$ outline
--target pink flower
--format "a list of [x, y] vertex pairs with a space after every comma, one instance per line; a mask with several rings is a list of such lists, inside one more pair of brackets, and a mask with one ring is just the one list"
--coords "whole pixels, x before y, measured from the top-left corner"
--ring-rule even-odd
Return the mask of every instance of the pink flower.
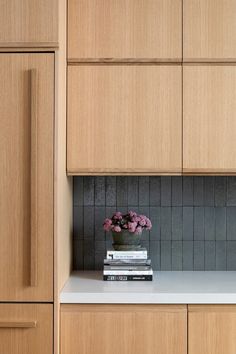
[[121, 227], [117, 225], [115, 227], [114, 225], [113, 231], [118, 233], [121, 232]]
[[117, 212], [113, 215], [113, 219], [117, 220], [121, 220], [122, 218], [122, 213], [121, 212]]
[[139, 225], [136, 229], [135, 234], [141, 234], [142, 232], [142, 227], [140, 226]]
[[134, 217], [138, 216], [137, 215], [137, 213], [133, 211], [129, 211], [129, 213], [128, 213], [131, 218]]
[[132, 218], [132, 222], [137, 222], [137, 224], [140, 220], [140, 217], [139, 216], [135, 216]]
[[139, 225], [143, 227], [146, 225], [146, 220], [143, 218], [141, 218], [140, 222], [139, 220]]
[[135, 232], [136, 226], [137, 228], [137, 223], [135, 222], [129, 222], [128, 225], [128, 230], [131, 232]]
[[152, 225], [151, 221], [147, 218], [146, 224], [147, 230], [151, 230], [152, 226]]

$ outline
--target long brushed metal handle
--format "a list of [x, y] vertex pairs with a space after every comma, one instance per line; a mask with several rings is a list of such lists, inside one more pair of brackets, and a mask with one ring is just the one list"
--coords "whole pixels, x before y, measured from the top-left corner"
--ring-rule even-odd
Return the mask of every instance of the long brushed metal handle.
[[30, 115], [31, 115], [31, 135], [30, 164], [30, 232], [31, 238], [30, 253], [30, 285], [35, 287], [37, 284], [37, 229], [38, 231], [37, 222], [37, 214], [38, 216], [37, 207], [37, 175], [38, 177], [37, 168], [37, 120], [37, 73], [36, 69], [32, 69], [30, 72], [31, 99]]
[[0, 321], [0, 328], [36, 328], [37, 324], [37, 321]]

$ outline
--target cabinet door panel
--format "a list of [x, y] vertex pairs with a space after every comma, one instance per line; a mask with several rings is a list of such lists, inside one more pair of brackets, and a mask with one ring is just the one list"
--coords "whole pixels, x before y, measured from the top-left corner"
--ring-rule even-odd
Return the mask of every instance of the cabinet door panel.
[[52, 354], [53, 350], [53, 305], [45, 304], [0, 304], [0, 353], [5, 354]]
[[0, 301], [52, 301], [53, 297], [53, 127], [54, 105], [54, 54], [0, 54], [0, 95], [1, 99], [0, 112], [0, 238]]
[[57, 0], [1, 0], [0, 7], [0, 47], [44, 47], [57, 45], [58, 37], [58, 9]]
[[183, 124], [184, 128], [183, 144], [184, 148], [184, 159], [183, 164], [184, 172], [236, 173], [236, 146], [235, 142], [236, 136], [236, 121], [235, 117], [236, 105], [236, 66], [232, 65], [227, 66], [221, 65], [196, 65], [194, 66], [184, 66], [184, 107], [183, 105], [184, 119]]
[[184, 37], [183, 41], [184, 53], [184, 60], [228, 60], [236, 59], [236, 20], [236, 0], [184, 0]]
[[135, 65], [101, 66], [95, 65], [89, 66], [68, 66], [68, 123], [67, 138], [68, 150], [67, 169], [69, 174], [104, 173], [140, 173], [181, 172], [182, 139], [181, 94], [181, 66], [143, 66]]
[[203, 306], [193, 305], [189, 307], [188, 332], [189, 354], [231, 354], [236, 352], [236, 306], [228, 305], [210, 305], [212, 306], [205, 305]]
[[176, 59], [181, 59], [182, 55], [182, 0], [79, 0], [68, 0], [68, 55], [69, 59], [93, 59], [97, 58], [118, 59]]
[[162, 354], [187, 354], [187, 314], [185, 306], [131, 305], [63, 305], [61, 312], [61, 354], [93, 354], [97, 353], [110, 354], [110, 353], [117, 354], [151, 354], [155, 353]]

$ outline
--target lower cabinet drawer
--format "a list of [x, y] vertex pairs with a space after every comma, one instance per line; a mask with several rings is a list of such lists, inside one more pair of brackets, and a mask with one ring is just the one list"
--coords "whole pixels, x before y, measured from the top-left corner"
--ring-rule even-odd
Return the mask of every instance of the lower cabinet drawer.
[[183, 305], [61, 305], [61, 354], [144, 354], [187, 354], [187, 307]]
[[0, 303], [0, 354], [53, 354], [53, 305], [49, 304], [6, 304]]

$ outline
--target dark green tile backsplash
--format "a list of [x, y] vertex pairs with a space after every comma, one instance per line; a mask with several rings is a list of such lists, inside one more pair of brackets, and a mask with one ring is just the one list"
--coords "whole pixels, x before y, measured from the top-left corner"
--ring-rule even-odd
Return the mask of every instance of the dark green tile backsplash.
[[106, 249], [111, 247], [112, 242], [110, 234], [105, 234], [102, 226], [103, 220], [117, 210], [125, 212], [131, 209], [149, 216], [153, 224], [152, 230], [143, 234], [142, 238], [143, 246], [148, 247], [154, 270], [236, 270], [236, 177], [192, 177], [74, 177], [74, 193], [73, 206], [74, 210], [73, 223], [74, 247], [74, 269], [87, 270], [102, 269]]

